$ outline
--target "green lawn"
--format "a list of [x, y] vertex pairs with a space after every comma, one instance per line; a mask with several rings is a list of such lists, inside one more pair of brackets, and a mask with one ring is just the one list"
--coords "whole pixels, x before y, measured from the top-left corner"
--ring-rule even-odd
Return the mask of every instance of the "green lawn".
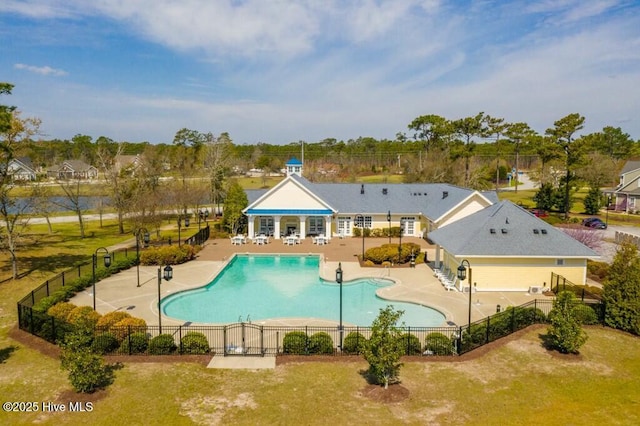
[[[401, 371], [402, 385], [411, 393], [405, 401], [391, 404], [375, 402], [360, 394], [367, 384], [360, 373], [367, 366], [363, 361], [334, 363], [320, 362], [285, 364], [272, 371], [248, 371], [210, 370], [195, 364], [178, 363], [171, 365], [148, 363], [132, 363], [117, 371], [115, 381], [103, 399], [96, 401], [92, 413], [0, 413], [0, 424], [80, 424], [89, 422], [93, 425], [136, 424], [290, 424], [294, 425], [357, 424], [525, 425], [532, 424], [639, 424], [640, 417], [640, 339], [599, 327], [587, 329], [589, 339], [579, 357], [559, 357], [551, 355], [541, 348], [539, 335], [545, 329], [529, 330], [524, 336], [473, 360], [458, 362], [407, 362]], [[8, 401], [60, 401], [57, 396], [70, 389], [58, 362], [18, 345], [1, 364], [0, 393]]]

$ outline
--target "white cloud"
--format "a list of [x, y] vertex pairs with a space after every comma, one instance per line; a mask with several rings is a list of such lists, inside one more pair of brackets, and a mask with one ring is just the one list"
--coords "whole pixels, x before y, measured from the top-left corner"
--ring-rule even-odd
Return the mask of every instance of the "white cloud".
[[14, 68], [21, 70], [25, 70], [34, 73], [47, 76], [49, 75], [56, 76], [65, 76], [69, 74], [61, 69], [56, 69], [49, 66], [40, 66], [42, 67], [35, 66], [18, 63], [14, 64]]

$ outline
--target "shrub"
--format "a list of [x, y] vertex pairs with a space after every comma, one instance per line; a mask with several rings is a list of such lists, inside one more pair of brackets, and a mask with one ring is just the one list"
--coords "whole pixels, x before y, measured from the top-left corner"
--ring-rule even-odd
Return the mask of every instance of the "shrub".
[[426, 336], [425, 341], [425, 351], [430, 355], [438, 355], [442, 356], [454, 354], [454, 348], [451, 339], [445, 335], [441, 333], [437, 332], [432, 332]]
[[575, 318], [580, 324], [585, 325], [595, 325], [600, 324], [600, 322], [597, 314], [591, 306], [580, 303], [574, 306], [573, 310], [573, 314]]
[[136, 354], [145, 353], [149, 345], [149, 338], [147, 334], [142, 332], [137, 332], [125, 337], [120, 347], [120, 351], [127, 354]]
[[120, 342], [130, 333], [146, 333], [147, 323], [142, 319], [134, 317], [128, 317], [130, 318], [125, 318], [119, 321], [112, 326], [109, 331], [113, 333]]
[[74, 310], [77, 306], [71, 303], [67, 302], [59, 302], [47, 310], [47, 315], [51, 316], [60, 321], [66, 322], [70, 312]]
[[182, 353], [187, 354], [206, 354], [210, 352], [210, 349], [208, 341], [205, 335], [199, 332], [189, 332], [183, 336], [181, 340], [181, 347]]
[[288, 354], [306, 354], [308, 350], [308, 337], [305, 332], [299, 331], [293, 331], [285, 334], [283, 341], [283, 353]]
[[334, 349], [333, 340], [329, 334], [325, 332], [318, 332], [309, 337], [309, 352], [316, 354], [334, 354]]
[[174, 245], [150, 248], [141, 253], [140, 259], [140, 263], [144, 265], [157, 265], [180, 264], [194, 259], [197, 251], [200, 247], [196, 247], [186, 244], [179, 246]]
[[89, 329], [94, 329], [101, 315], [92, 308], [88, 306], [81, 306], [75, 308], [68, 314], [67, 318], [67, 322], [77, 327]]
[[404, 333], [399, 337], [398, 342], [400, 348], [405, 355], [418, 355], [422, 353], [420, 340], [415, 335], [408, 333]]
[[105, 387], [113, 381], [113, 369], [105, 365], [101, 355], [92, 352], [90, 347], [91, 345], [92, 333], [85, 329], [78, 329], [66, 335], [62, 344], [61, 367], [69, 372], [69, 379], [74, 389], [78, 392], [91, 393], [97, 389]]
[[68, 376], [71, 384], [76, 392], [91, 393], [98, 389], [103, 388], [113, 382], [113, 371], [110, 367], [105, 365], [102, 356], [85, 350], [77, 351], [72, 351], [68, 350], [63, 353], [62, 360], [62, 368], [69, 372]]
[[97, 327], [101, 329], [109, 330], [113, 326], [120, 321], [126, 318], [131, 318], [131, 315], [129, 313], [122, 311], [114, 311], [106, 314], [99, 319], [97, 323]]
[[564, 291], [559, 293], [553, 304], [553, 308], [549, 315], [551, 324], [547, 331], [548, 343], [549, 346], [563, 353], [578, 353], [579, 349], [587, 340], [587, 336], [576, 317], [575, 308], [575, 297], [571, 292]]
[[366, 343], [366, 339], [361, 333], [357, 332], [349, 332], [343, 340], [342, 352], [349, 354], [358, 354], [363, 352]]
[[149, 346], [149, 353], [155, 355], [166, 355], [174, 353], [176, 351], [177, 347], [172, 336], [168, 334], [161, 334], [150, 340]]
[[110, 353], [114, 351], [119, 348], [119, 343], [116, 337], [112, 334], [107, 332], [102, 334], [96, 335], [91, 345], [92, 352], [99, 354], [103, 354]]
[[605, 262], [601, 262], [597, 261], [587, 260], [587, 272], [590, 278], [596, 278], [600, 281], [603, 281], [608, 275], [610, 265]]
[[384, 244], [381, 246], [368, 249], [365, 253], [365, 259], [370, 260], [377, 264], [381, 264], [384, 262], [406, 263], [410, 261], [412, 252], [417, 263], [421, 249], [418, 244], [408, 242], [402, 244], [402, 248], [399, 259], [398, 254], [398, 244]]

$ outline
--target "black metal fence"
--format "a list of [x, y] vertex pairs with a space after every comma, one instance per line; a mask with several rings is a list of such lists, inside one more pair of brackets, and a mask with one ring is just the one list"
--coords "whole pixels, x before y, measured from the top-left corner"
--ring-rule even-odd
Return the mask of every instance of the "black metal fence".
[[[371, 327], [321, 327], [307, 326], [293, 327], [265, 326], [248, 322], [216, 326], [198, 325], [167, 326], [121, 327], [97, 328], [94, 334], [94, 344], [99, 352], [118, 355], [199, 354], [214, 354], [227, 356], [326, 355], [350, 355], [362, 353], [365, 343], [371, 334]], [[467, 326], [433, 327], [405, 327], [398, 342], [405, 355], [420, 356], [442, 356], [461, 355], [534, 324], [546, 323], [553, 304], [553, 300], [534, 300], [523, 305], [510, 308]], [[70, 325], [26, 306], [19, 305], [20, 328], [53, 343], [58, 343], [73, 329]], [[584, 315], [585, 318], [595, 318], [594, 322], [601, 323], [604, 314], [603, 305], [599, 303], [578, 303], [594, 311], [592, 315]]]
[[[93, 343], [97, 351], [107, 354], [136, 355], [175, 354], [205, 354], [270, 356], [281, 355], [349, 355], [362, 353], [365, 343], [371, 334], [371, 327], [315, 327], [311, 326], [289, 327], [265, 326], [249, 322], [215, 326], [197, 325], [167, 326], [121, 327], [99, 328], [94, 331]], [[398, 341], [405, 355], [444, 356], [460, 355], [534, 324], [546, 323], [553, 304], [553, 299], [537, 299], [517, 307], [512, 307], [466, 326], [430, 327], [405, 327]], [[29, 293], [17, 303], [19, 328], [53, 343], [60, 343], [66, 334], [73, 330], [73, 326], [32, 308], [37, 302], [61, 289], [74, 280], [92, 273], [91, 261], [57, 275]], [[581, 315], [592, 323], [604, 323], [604, 306], [600, 301], [583, 297], [583, 301], [578, 303], [586, 308]], [[136, 256], [135, 247], [111, 251], [114, 262]], [[209, 236], [208, 225], [184, 242], [188, 244], [203, 244]], [[557, 290], [568, 289], [571, 283], [555, 273], [552, 277], [552, 286]]]
[[596, 300], [600, 301], [603, 299], [601, 294], [590, 291], [587, 286], [579, 285], [575, 284], [567, 279], [561, 275], [551, 272], [551, 288], [552, 292], [556, 294], [561, 291], [569, 291], [575, 294], [579, 298], [583, 301], [590, 300]]

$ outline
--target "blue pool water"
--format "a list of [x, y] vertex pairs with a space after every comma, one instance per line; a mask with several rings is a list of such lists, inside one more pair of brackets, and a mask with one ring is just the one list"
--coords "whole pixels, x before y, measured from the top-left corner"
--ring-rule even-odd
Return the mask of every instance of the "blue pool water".
[[[203, 323], [234, 323], [241, 319], [245, 321], [249, 315], [252, 322], [283, 318], [312, 318], [339, 321], [339, 284], [322, 280], [319, 276], [319, 256], [282, 256], [238, 255], [230, 263], [211, 283], [204, 287], [170, 295], [162, 300], [162, 310], [166, 316], [182, 320]], [[371, 279], [361, 279], [343, 283], [343, 324], [369, 326], [382, 308], [390, 304], [396, 309], [405, 310], [401, 321], [410, 326], [441, 326], [445, 319], [441, 313], [431, 308], [415, 304], [384, 300], [376, 296], [375, 291], [379, 288], [393, 283], [389, 280]]]

